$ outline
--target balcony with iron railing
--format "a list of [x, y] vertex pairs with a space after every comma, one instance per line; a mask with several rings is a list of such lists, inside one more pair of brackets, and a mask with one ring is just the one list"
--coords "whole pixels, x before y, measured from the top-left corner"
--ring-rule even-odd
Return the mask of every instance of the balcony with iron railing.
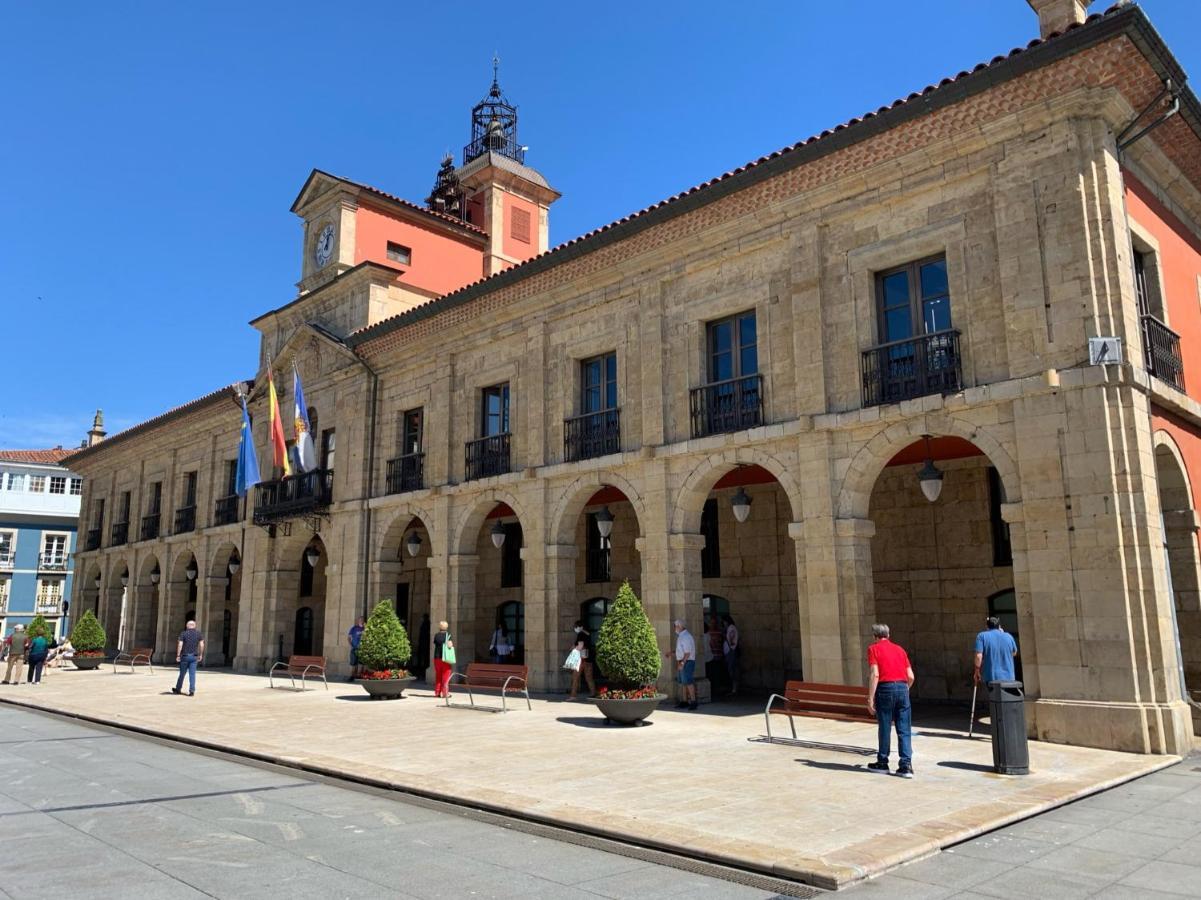
[[232, 524], [239, 520], [239, 498], [236, 494], [216, 499], [213, 523], [216, 526]]
[[63, 573], [67, 571], [69, 558], [65, 551], [40, 552], [38, 560], [38, 571], [42, 573]]
[[424, 465], [424, 453], [418, 452], [404, 455], [388, 460], [386, 475], [386, 490], [388, 494], [394, 494], [423, 489]]
[[316, 469], [309, 472], [261, 483], [256, 488], [253, 520], [256, 525], [267, 525], [310, 514], [327, 508], [332, 500], [333, 469]]
[[1146, 369], [1150, 374], [1174, 388], [1183, 392], [1185, 388], [1182, 356], [1180, 345], [1180, 336], [1154, 315], [1145, 314], [1140, 317]]
[[112, 527], [111, 546], [120, 546], [126, 544], [128, 540], [129, 522], [122, 522], [114, 523]]
[[571, 462], [598, 457], [621, 452], [620, 419], [620, 408], [614, 408], [569, 418], [564, 421], [564, 461]]
[[696, 438], [717, 434], [734, 432], [755, 427], [764, 424], [764, 407], [761, 374], [753, 374], [703, 385], [690, 391], [690, 406], [691, 436]]
[[160, 528], [161, 514], [156, 512], [147, 515], [142, 518], [141, 524], [140, 539], [143, 541], [158, 539]]
[[864, 407], [894, 403], [927, 395], [952, 393], [962, 390], [962, 362], [960, 352], [960, 333], [955, 330], [947, 330], [883, 344], [861, 352], [862, 403]]
[[505, 433], [481, 438], [467, 443], [465, 449], [465, 480], [475, 480], [507, 473], [511, 470], [510, 448], [511, 444], [511, 433]]
[[88, 530], [85, 539], [85, 550], [90, 551], [99, 549], [101, 545], [101, 540], [102, 530], [99, 526]]
[[195, 531], [196, 507], [193, 505], [178, 508], [175, 513], [173, 534], [181, 534]]

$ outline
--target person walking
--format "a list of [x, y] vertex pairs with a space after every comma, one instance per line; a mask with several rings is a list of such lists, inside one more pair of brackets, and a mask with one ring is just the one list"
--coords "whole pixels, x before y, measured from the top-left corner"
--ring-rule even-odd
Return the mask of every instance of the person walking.
[[[24, 625], [18, 624], [13, 631], [4, 641], [7, 652], [7, 666], [5, 676], [3, 680], [4, 684], [19, 684], [21, 672], [25, 664], [27, 642]], [[14, 668], [16, 672], [15, 681], [13, 676]]]
[[676, 619], [673, 626], [676, 636], [675, 656], [677, 667], [677, 679], [681, 688], [675, 708], [694, 710], [698, 709], [695, 684], [695, 669], [697, 654], [696, 643], [683, 620]]
[[1000, 627], [999, 618], [989, 616], [986, 620], [986, 629], [977, 634], [974, 647], [974, 683], [987, 685], [995, 681], [1016, 681], [1014, 661], [1018, 654], [1018, 650], [1015, 639]]
[[195, 696], [196, 674], [198, 664], [202, 662], [205, 648], [205, 641], [202, 632], [198, 630], [195, 620], [189, 620], [184, 630], [178, 635], [176, 661], [179, 666], [179, 673], [176, 685], [171, 692], [175, 694], [181, 694], [185, 673], [189, 680], [188, 696]]
[[876, 715], [878, 726], [878, 754], [876, 762], [868, 764], [867, 768], [872, 771], [888, 774], [892, 726], [896, 727], [898, 742], [898, 766], [896, 774], [903, 778], [912, 778], [911, 713], [909, 690], [914, 680], [914, 673], [905, 650], [890, 640], [890, 630], [887, 624], [873, 624], [872, 629], [874, 643], [868, 648], [867, 657], [869, 668], [868, 703], [869, 713]]
[[737, 694], [740, 679], [739, 667], [741, 652], [739, 631], [732, 617], [726, 613], [724, 620], [726, 626], [723, 644], [723, 653], [730, 685], [730, 695]]
[[27, 651], [28, 667], [27, 682], [31, 684], [40, 684], [44, 667], [49, 651], [49, 641], [43, 634], [38, 634], [29, 640]]
[[347, 634], [348, 643], [350, 648], [350, 663], [352, 670], [350, 680], [352, 681], [359, 677], [360, 673], [360, 668], [357, 654], [365, 627], [365, 619], [360, 615], [348, 631]]
[[417, 675], [420, 680], [425, 681], [430, 660], [431, 628], [430, 617], [428, 613], [423, 613], [417, 644]]
[[582, 674], [588, 687], [590, 697], [596, 695], [596, 688], [594, 679], [592, 659], [592, 638], [591, 634], [581, 621], [577, 620], [574, 625], [575, 640], [574, 649], [580, 653], [580, 666], [573, 671], [569, 699], [576, 700], [581, 674]]
[[493, 657], [493, 662], [497, 664], [503, 664], [507, 662], [513, 650], [504, 622], [499, 622], [492, 636], [490, 646]]
[[448, 630], [448, 621], [439, 621], [439, 631], [433, 636], [433, 660], [435, 672], [435, 697], [449, 697], [449, 683], [453, 670], [453, 664], [444, 660], [444, 655], [447, 649], [453, 650], [454, 645]]

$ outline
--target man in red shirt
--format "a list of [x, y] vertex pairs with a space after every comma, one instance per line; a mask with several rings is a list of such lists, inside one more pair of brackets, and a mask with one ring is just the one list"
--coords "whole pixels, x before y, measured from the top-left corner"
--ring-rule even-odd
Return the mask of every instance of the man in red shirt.
[[869, 669], [868, 701], [869, 711], [878, 718], [878, 760], [866, 766], [869, 770], [886, 774], [890, 771], [888, 763], [890, 752], [891, 727], [895, 722], [898, 738], [899, 765], [896, 774], [904, 778], [912, 778], [911, 713], [909, 690], [914, 680], [914, 674], [907, 655], [903, 648], [889, 640], [890, 629], [886, 624], [876, 624], [871, 627], [875, 642], [867, 650]]

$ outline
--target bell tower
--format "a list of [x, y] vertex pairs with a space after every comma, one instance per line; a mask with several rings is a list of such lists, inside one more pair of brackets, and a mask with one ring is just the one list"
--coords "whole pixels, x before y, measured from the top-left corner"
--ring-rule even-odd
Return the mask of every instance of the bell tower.
[[450, 155], [443, 160], [435, 185], [427, 202], [431, 209], [459, 217], [487, 232], [483, 275], [490, 275], [548, 250], [548, 207], [561, 196], [538, 171], [525, 164], [526, 147], [518, 141], [518, 110], [501, 91], [498, 79], [499, 59], [493, 58], [494, 78], [489, 92], [472, 110], [471, 141], [464, 147], [462, 164], [455, 169]]

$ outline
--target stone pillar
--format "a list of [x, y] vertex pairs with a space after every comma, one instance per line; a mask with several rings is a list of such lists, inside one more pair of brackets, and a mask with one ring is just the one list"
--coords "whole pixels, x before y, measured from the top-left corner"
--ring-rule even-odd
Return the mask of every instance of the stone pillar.
[[204, 667], [225, 665], [225, 659], [222, 651], [221, 640], [225, 603], [225, 591], [230, 579], [226, 577], [205, 576], [203, 590], [198, 592], [196, 616], [198, 627], [204, 635], [206, 645]]
[[842, 667], [842, 683], [857, 685], [866, 684], [866, 648], [869, 642], [868, 634], [874, 614], [874, 587], [872, 571], [871, 540], [875, 533], [875, 525], [870, 519], [842, 518], [834, 521], [834, 556], [839, 588]]
[[524, 564], [525, 642], [525, 662], [530, 668], [531, 688], [540, 691], [559, 691], [563, 686], [560, 670], [569, 645], [576, 597], [576, 561], [580, 552], [574, 544], [546, 544], [538, 555], [536, 546], [523, 547], [521, 553]]
[[[703, 643], [706, 639], [703, 622], [702, 595], [701, 552], [705, 545], [704, 535], [697, 533], [674, 533], [668, 535], [667, 569], [669, 596], [668, 614], [664, 626], [668, 639], [668, 646], [664, 648], [669, 655], [665, 660], [660, 682], [669, 693], [678, 689], [672, 686], [676, 675], [674, 621], [679, 619], [684, 621], [697, 646], [696, 684], [698, 701], [707, 702], [711, 699], [711, 685], [703, 670]], [[656, 632], [660, 633], [660, 626], [656, 621]]]
[[[796, 598], [798, 618], [798, 630], [796, 635], [782, 635], [787, 659], [792, 660], [788, 650], [788, 641], [797, 640], [800, 650], [800, 670], [803, 678], [809, 678], [809, 661], [810, 647], [814, 637], [810, 612], [808, 585], [806, 577], [807, 564], [804, 522], [790, 522], [787, 527], [788, 536], [792, 539], [796, 569]], [[786, 602], [785, 598], [781, 597], [781, 604]], [[791, 667], [786, 663], [786, 669]]]
[[[451, 554], [445, 558], [442, 578], [430, 559], [435, 591], [432, 596], [431, 633], [436, 633], [438, 621], [444, 619], [449, 623], [457, 660], [464, 664], [474, 659], [476, 651], [475, 615], [476, 599], [476, 569], [480, 558], [474, 554]], [[438, 591], [439, 579], [444, 581], [443, 589]]]

